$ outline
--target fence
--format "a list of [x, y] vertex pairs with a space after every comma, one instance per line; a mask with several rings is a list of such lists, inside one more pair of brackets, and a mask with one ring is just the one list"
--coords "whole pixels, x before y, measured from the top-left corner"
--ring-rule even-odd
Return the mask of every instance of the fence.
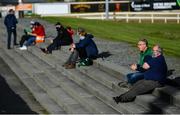
[[[136, 20], [140, 23], [144, 20], [148, 20], [152, 23], [153, 23], [157, 20], [164, 21], [164, 23], [168, 23], [169, 20], [174, 21], [179, 24], [180, 20], [180, 12], [110, 12], [109, 15], [109, 19], [116, 20], [125, 20], [127, 23], [131, 21], [132, 20]], [[85, 13], [81, 14], [65, 14], [60, 16], [65, 16], [81, 18], [90, 19], [98, 19], [105, 20], [106, 18], [106, 17], [105, 13]]]

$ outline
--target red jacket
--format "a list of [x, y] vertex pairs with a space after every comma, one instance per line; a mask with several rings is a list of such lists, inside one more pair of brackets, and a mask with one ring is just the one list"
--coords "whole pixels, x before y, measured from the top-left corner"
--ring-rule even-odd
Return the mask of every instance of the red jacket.
[[38, 36], [45, 36], [45, 31], [43, 26], [41, 25], [36, 27], [35, 27], [33, 31], [32, 32], [32, 33], [37, 35]]

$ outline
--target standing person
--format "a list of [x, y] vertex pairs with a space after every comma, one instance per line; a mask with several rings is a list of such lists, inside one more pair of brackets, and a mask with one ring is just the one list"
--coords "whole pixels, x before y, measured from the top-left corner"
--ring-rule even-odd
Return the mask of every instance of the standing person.
[[47, 54], [51, 53], [49, 54], [51, 54], [53, 50], [55, 50], [61, 47], [62, 46], [69, 45], [73, 43], [72, 34], [74, 33], [69, 34], [71, 33], [68, 33], [67, 29], [63, 27], [63, 25], [59, 22], [58, 21], [55, 25], [57, 31], [57, 35], [55, 39], [53, 39], [52, 43], [46, 48], [41, 48], [41, 52], [42, 51]]
[[88, 34], [84, 31], [86, 30], [82, 28], [78, 28], [78, 33], [80, 38], [79, 42], [74, 44], [75, 43], [71, 44], [71, 46], [70, 51], [72, 52], [70, 56], [63, 66], [67, 69], [72, 69], [76, 67], [76, 62], [79, 56], [80, 59], [85, 59], [89, 60], [96, 59], [98, 55], [98, 50], [96, 45], [94, 41], [93, 40], [93, 35], [89, 34]]
[[127, 81], [125, 82], [120, 82], [118, 85], [121, 87], [129, 87], [139, 80], [143, 79], [143, 74], [146, 70], [143, 68], [142, 67], [145, 61], [150, 59], [152, 55], [152, 49], [148, 47], [148, 41], [146, 39], [142, 39], [138, 41], [138, 47], [140, 52], [139, 56], [140, 54], [139, 59], [139, 63], [137, 64], [133, 64], [129, 67], [134, 71], [137, 71], [134, 73], [127, 74]]
[[15, 15], [14, 14], [14, 10], [12, 9], [10, 9], [9, 12], [8, 16], [7, 14], [4, 21], [4, 23], [7, 29], [8, 36], [7, 45], [7, 49], [10, 49], [11, 47], [10, 48], [11, 44], [11, 35], [13, 32], [14, 39], [13, 43], [15, 44], [13, 45], [18, 45], [16, 41], [17, 36], [16, 29], [16, 25], [18, 22]]
[[140, 95], [151, 91], [158, 87], [163, 87], [166, 81], [167, 75], [167, 65], [164, 57], [163, 54], [162, 48], [158, 45], [155, 45], [153, 48], [153, 58], [152, 58], [143, 64], [142, 68], [148, 70], [143, 73], [144, 79], [138, 81], [134, 84], [130, 90], [123, 94], [119, 96], [115, 97], [113, 97], [113, 100], [118, 104], [120, 102], [128, 102], [132, 101], [137, 97], [135, 96]]

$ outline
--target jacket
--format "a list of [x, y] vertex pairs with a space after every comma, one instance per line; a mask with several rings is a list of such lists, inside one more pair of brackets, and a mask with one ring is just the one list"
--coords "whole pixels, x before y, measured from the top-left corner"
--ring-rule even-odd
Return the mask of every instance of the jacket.
[[88, 34], [86, 34], [84, 39], [79, 41], [79, 42], [75, 44], [76, 48], [77, 49], [82, 48], [86, 49], [85, 50], [88, 58], [97, 58], [98, 54], [98, 50], [96, 45], [94, 41], [92, 40], [93, 36], [94, 35]]
[[4, 23], [8, 30], [16, 29], [16, 25], [18, 22], [14, 14], [8, 14], [5, 18]]

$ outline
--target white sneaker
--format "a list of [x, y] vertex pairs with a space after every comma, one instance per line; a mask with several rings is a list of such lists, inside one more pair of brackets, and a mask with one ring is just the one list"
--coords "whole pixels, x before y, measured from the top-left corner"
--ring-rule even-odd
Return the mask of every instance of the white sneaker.
[[27, 46], [23, 46], [18, 49], [22, 50], [27, 50]]

